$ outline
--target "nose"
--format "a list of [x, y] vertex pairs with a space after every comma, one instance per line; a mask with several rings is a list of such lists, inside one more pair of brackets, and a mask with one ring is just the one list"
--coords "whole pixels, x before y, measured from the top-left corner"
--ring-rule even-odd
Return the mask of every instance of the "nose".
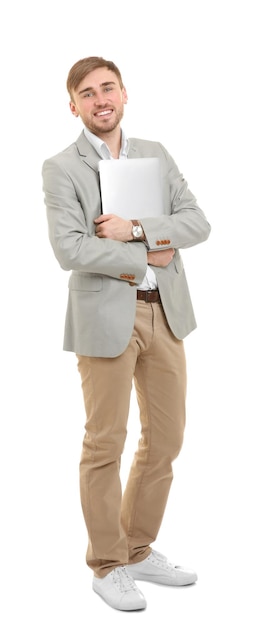
[[104, 93], [102, 91], [101, 93], [97, 93], [95, 97], [95, 104], [100, 107], [106, 103], [106, 98]]

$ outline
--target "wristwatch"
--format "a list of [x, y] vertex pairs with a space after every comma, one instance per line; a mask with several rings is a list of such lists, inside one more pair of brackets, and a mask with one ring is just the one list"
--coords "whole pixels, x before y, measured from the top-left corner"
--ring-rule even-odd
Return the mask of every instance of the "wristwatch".
[[138, 220], [131, 220], [133, 225], [132, 228], [132, 236], [134, 240], [140, 240], [143, 236], [144, 232], [142, 227]]

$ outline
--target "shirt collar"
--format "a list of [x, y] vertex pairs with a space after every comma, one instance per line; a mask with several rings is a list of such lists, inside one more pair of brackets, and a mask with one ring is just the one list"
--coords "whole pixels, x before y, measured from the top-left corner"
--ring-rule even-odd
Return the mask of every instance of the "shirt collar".
[[[93, 133], [86, 127], [84, 127], [84, 133], [87, 139], [91, 144], [102, 159], [113, 159], [113, 158], [107, 145], [105, 142]], [[125, 159], [128, 155], [129, 142], [125, 135], [124, 131], [121, 128], [121, 147], [119, 155], [119, 159]]]

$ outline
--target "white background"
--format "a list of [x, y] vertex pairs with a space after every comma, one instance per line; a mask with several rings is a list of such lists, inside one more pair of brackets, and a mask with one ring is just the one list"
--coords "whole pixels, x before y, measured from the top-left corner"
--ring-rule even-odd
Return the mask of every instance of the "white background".
[[[171, 0], [167, 2], [118, 0], [114, 1], [41, 2], [7, 2], [1, 17], [1, 343], [1, 532], [0, 561], [2, 573], [1, 602], [2, 625], [55, 626], [86, 624], [108, 619], [112, 624], [174, 622], [187, 626], [238, 626], [249, 623], [271, 626], [271, 314], [271, 22], [268, 1]], [[78, 468], [85, 416], [75, 356], [61, 351], [68, 278], [56, 262], [48, 240], [41, 176], [42, 162], [74, 141], [81, 131], [81, 122], [70, 114], [65, 84], [69, 68], [82, 56], [101, 55], [114, 61], [120, 67], [129, 97], [123, 125], [128, 135], [161, 141], [175, 159], [213, 227], [208, 242], [184, 252], [183, 256], [199, 328], [185, 340], [188, 368], [187, 428], [183, 450], [174, 467], [175, 476], [164, 521], [155, 548], [198, 571], [199, 582], [191, 588], [170, 589], [142, 583], [149, 607], [145, 612], [128, 614], [112, 610], [91, 591], [92, 575], [85, 564], [86, 534], [79, 501]], [[137, 407], [132, 396], [128, 438], [122, 468], [124, 479], [138, 436]]]

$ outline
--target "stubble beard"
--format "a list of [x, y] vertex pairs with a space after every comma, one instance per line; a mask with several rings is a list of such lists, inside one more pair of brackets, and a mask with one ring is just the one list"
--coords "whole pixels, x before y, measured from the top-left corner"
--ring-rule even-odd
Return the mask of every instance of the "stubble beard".
[[91, 122], [85, 124], [89, 130], [96, 135], [100, 136], [102, 135], [106, 135], [110, 133], [116, 129], [120, 123], [123, 117], [124, 111], [124, 106], [122, 105], [119, 109], [114, 109], [115, 115], [115, 119], [112, 120], [111, 123], [106, 123], [108, 122], [103, 123], [103, 118], [101, 118], [101, 123], [96, 124], [96, 118], [92, 118]]

